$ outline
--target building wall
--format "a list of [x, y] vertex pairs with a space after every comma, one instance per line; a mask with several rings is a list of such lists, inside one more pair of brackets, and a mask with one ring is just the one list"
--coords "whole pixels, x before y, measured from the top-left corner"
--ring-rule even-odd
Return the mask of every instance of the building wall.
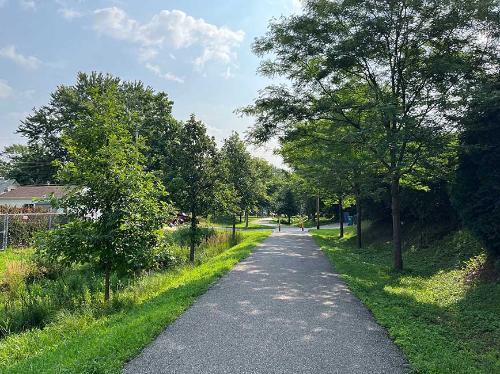
[[0, 199], [0, 205], [12, 206], [13, 207], [18, 207], [22, 208], [25, 204], [33, 204], [33, 203], [32, 199]]

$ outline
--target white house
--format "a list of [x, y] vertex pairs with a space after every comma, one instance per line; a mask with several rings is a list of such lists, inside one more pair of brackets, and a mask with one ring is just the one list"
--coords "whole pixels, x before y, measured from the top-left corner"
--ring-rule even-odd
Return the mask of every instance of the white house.
[[63, 197], [65, 194], [65, 186], [48, 185], [46, 186], [20, 186], [4, 193], [0, 194], [0, 205], [22, 208], [25, 207], [45, 207], [50, 208], [50, 197], [53, 196], [57, 198]]

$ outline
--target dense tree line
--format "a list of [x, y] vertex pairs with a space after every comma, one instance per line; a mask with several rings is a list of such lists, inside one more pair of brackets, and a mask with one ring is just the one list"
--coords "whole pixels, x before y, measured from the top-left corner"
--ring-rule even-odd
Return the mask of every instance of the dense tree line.
[[[253, 104], [240, 110], [241, 114], [253, 116], [257, 121], [249, 136], [256, 143], [263, 143], [276, 136], [282, 144], [282, 152], [289, 165], [325, 193], [335, 196], [341, 209], [347, 196], [354, 196], [360, 218], [362, 201], [388, 195], [393, 235], [394, 267], [399, 270], [403, 268], [401, 222], [407, 219], [402, 214], [402, 190], [425, 191], [437, 185], [450, 184], [453, 177], [458, 144], [478, 141], [478, 132], [469, 124], [464, 135], [460, 137], [462, 117], [469, 107], [475, 108], [470, 98], [499, 72], [499, 3], [494, 0], [463, 1], [408, 0], [402, 1], [368, 0], [305, 0], [302, 13], [271, 21], [266, 35], [256, 40], [253, 47], [256, 54], [263, 59], [259, 72], [266, 77], [280, 77], [282, 84], [267, 86]], [[481, 192], [482, 205], [477, 203], [478, 195], [465, 211], [459, 208], [466, 220], [473, 214], [492, 215], [495, 198], [485, 199]], [[479, 173], [461, 170], [471, 168], [482, 156], [470, 153], [461, 155], [461, 168], [456, 178], [470, 177], [480, 183]], [[495, 119], [494, 109], [470, 119], [491, 127]], [[498, 225], [490, 221], [488, 235], [493, 239], [492, 232], [499, 232]], [[420, 215], [430, 216], [434, 213], [422, 207]], [[358, 227], [358, 245], [361, 246], [361, 227]], [[487, 107], [498, 105], [498, 101], [490, 100]], [[485, 164], [495, 157], [485, 155]], [[469, 161], [469, 167], [462, 166]]]
[[200, 217], [211, 215], [229, 215], [235, 223], [236, 216], [244, 214], [247, 219], [250, 212], [275, 208], [270, 197], [275, 193], [273, 183], [281, 172], [264, 161], [251, 156], [242, 140], [234, 133], [225, 140], [222, 148], [218, 149], [214, 138], [208, 135], [206, 126], [193, 115], [186, 121], [178, 121], [172, 117], [172, 103], [165, 93], [155, 91], [139, 82], [127, 82], [113, 76], [97, 73], [79, 73], [75, 85], [58, 87], [52, 95], [49, 104], [37, 109], [20, 124], [19, 132], [27, 138], [27, 145], [11, 145], [2, 152], [5, 159], [1, 165], [4, 175], [25, 184], [61, 183], [69, 187], [66, 196], [53, 202], [58, 208], [64, 208], [70, 218], [69, 223], [40, 236], [36, 242], [39, 252], [54, 262], [65, 264], [91, 263], [105, 273], [105, 300], [110, 298], [110, 277], [112, 272], [134, 272], [151, 266], [159, 236], [159, 231], [180, 212], [187, 212], [190, 217], [190, 261], [195, 261], [195, 250], [202, 237], [199, 227]]

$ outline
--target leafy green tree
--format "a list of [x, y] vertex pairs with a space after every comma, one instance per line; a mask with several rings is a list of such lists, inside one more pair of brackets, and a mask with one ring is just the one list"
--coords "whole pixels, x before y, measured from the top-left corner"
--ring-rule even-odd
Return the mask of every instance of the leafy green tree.
[[[221, 167], [225, 170], [226, 176], [225, 180], [235, 191], [238, 198], [239, 212], [245, 212], [247, 227], [248, 225], [248, 212], [255, 204], [257, 200], [257, 185], [258, 181], [256, 177], [256, 172], [252, 157], [246, 148], [244, 142], [240, 139], [238, 134], [235, 131], [230, 137], [225, 140], [221, 150]], [[236, 221], [236, 213], [232, 217], [234, 230]]]
[[274, 197], [282, 184], [284, 176], [284, 171], [272, 165], [268, 161], [258, 158], [253, 158], [253, 162], [256, 175], [256, 180], [255, 187], [257, 191], [257, 200], [256, 204], [257, 208], [263, 212], [265, 211], [269, 214], [274, 208], [275, 204]]
[[[151, 87], [146, 87], [140, 82], [127, 82], [111, 75], [93, 72], [89, 74], [79, 72], [75, 85], [61, 85], [52, 93], [48, 104], [37, 109], [24, 120], [17, 131], [27, 139], [28, 147], [21, 155], [16, 152], [13, 162], [20, 180], [45, 181], [55, 182], [55, 169], [52, 164], [53, 160], [63, 162], [68, 160], [69, 155], [61, 136], [67, 130], [71, 130], [77, 121], [81, 121], [91, 114], [90, 109], [86, 104], [88, 96], [96, 92], [105, 92], [112, 87], [116, 88], [116, 99], [123, 108], [128, 119], [126, 123], [127, 129], [134, 139], [141, 136], [146, 146], [141, 148], [141, 152], [146, 158], [145, 164], [149, 170], [160, 170], [169, 166], [161, 164], [171, 160], [173, 155], [169, 153], [173, 147], [171, 145], [175, 142], [179, 124], [172, 116], [172, 102], [164, 92], [155, 92]], [[39, 156], [37, 167], [33, 167], [33, 162], [29, 155]]]
[[[282, 187], [278, 192], [277, 198], [275, 203], [276, 205], [276, 213], [287, 216], [288, 224], [292, 223], [291, 222], [291, 217], [299, 213], [299, 208], [297, 204], [296, 197], [293, 190], [291, 183], [285, 183]], [[289, 174], [287, 178], [289, 182], [291, 177]]]
[[482, 241], [484, 245], [489, 251], [492, 259], [500, 259], [500, 229], [499, 225], [500, 219], [500, 78], [481, 91], [471, 107], [464, 121], [464, 131], [460, 138], [461, 148], [453, 193], [454, 204], [463, 220], [464, 225], [472, 230]]
[[60, 162], [57, 177], [71, 187], [65, 197], [58, 202], [59, 206], [66, 209], [70, 216], [70, 223], [45, 234], [38, 243], [38, 249], [54, 260], [66, 263], [93, 263], [105, 272], [105, 301], [110, 299], [110, 276], [113, 271], [122, 273], [146, 268], [150, 263], [158, 234], [158, 232], [172, 208], [159, 200], [165, 193], [161, 183], [152, 173], [145, 170], [145, 158], [140, 149], [143, 145], [143, 137], [136, 138], [129, 132], [130, 120], [125, 107], [120, 101], [118, 84], [114, 83], [107, 86], [105, 90], [92, 90], [84, 103], [88, 116], [75, 118], [69, 127], [64, 128], [61, 137], [61, 143], [68, 156], [68, 161]]
[[371, 188], [370, 175], [376, 164], [371, 158], [371, 153], [363, 151], [362, 146], [349, 137], [351, 131], [340, 131], [332, 121], [323, 121], [303, 122], [298, 124], [288, 131], [281, 139], [281, 147], [280, 152], [286, 163], [292, 167], [300, 174], [305, 176], [311, 186], [311, 190], [316, 190], [329, 200], [334, 199], [339, 208], [340, 237], [343, 237], [343, 207], [351, 195], [355, 198], [357, 217], [357, 244], [361, 249], [362, 243], [361, 227], [362, 215], [361, 199], [366, 196]]
[[221, 179], [221, 173], [220, 162], [214, 138], [207, 135], [205, 125], [193, 116], [183, 124], [179, 132], [179, 141], [174, 147], [175, 158], [172, 162], [172, 167], [167, 171], [167, 188], [177, 208], [191, 213], [191, 224], [190, 261], [194, 263], [195, 255], [195, 249], [198, 239], [198, 217], [211, 212], [218, 201], [218, 189]]
[[382, 0], [307, 0], [302, 14], [271, 21], [267, 35], [255, 41], [254, 50], [258, 56], [272, 56], [261, 64], [260, 71], [265, 76], [286, 78], [291, 84], [266, 87], [253, 105], [242, 109], [242, 113], [258, 118], [251, 134], [256, 142], [263, 142], [301, 121], [330, 120], [340, 127], [349, 129], [363, 147], [372, 153], [391, 188], [394, 256], [394, 267], [399, 270], [403, 267], [400, 207], [400, 184], [405, 177], [433, 167], [433, 161], [439, 161], [443, 146], [443, 137], [450, 127], [449, 115], [458, 113], [466, 103], [468, 88], [489, 69], [498, 70], [497, 46], [499, 41], [498, 1], [494, 0], [480, 0], [471, 2], [462, 0], [437, 1], [433, 0], [388, 1]]
[[4, 148], [2, 155], [6, 160], [4, 164], [5, 171], [2, 175], [16, 180], [21, 184], [45, 184], [54, 182], [54, 176], [56, 172], [56, 167], [52, 164], [53, 158], [40, 147], [36, 145], [29, 146], [18, 144], [14, 144]]

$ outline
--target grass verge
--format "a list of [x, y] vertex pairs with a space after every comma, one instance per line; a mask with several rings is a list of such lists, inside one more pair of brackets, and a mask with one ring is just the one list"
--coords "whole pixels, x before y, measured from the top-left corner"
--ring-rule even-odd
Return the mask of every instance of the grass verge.
[[353, 228], [346, 228], [346, 238], [338, 239], [338, 230], [311, 231], [313, 236], [351, 289], [372, 312], [378, 322], [386, 328], [396, 344], [400, 346], [417, 372], [426, 373], [500, 373], [500, 284], [464, 281], [484, 255], [482, 248], [470, 234], [461, 231], [455, 232], [423, 249], [411, 248], [404, 253], [405, 271], [399, 274], [391, 270], [392, 258], [390, 243], [381, 241], [375, 242], [361, 250], [355, 248]]
[[5, 373], [120, 373], [125, 362], [135, 356], [167, 326], [181, 314], [219, 278], [232, 268], [235, 264], [250, 254], [253, 248], [268, 236], [271, 231], [244, 232], [244, 241], [219, 255], [196, 267], [186, 266], [179, 269], [146, 277], [130, 291], [139, 296], [138, 302], [129, 309], [115, 314], [98, 318], [88, 314], [73, 315], [61, 313], [59, 320], [41, 329], [37, 329], [8, 337], [0, 342], [0, 372]]
[[[249, 217], [249, 221], [248, 228], [246, 226], [245, 219], [243, 218], [242, 222], [240, 222], [238, 217], [235, 227], [238, 229], [271, 229], [269, 225], [263, 225], [258, 223], [261, 219], [261, 217]], [[232, 223], [230, 219], [220, 219], [206, 224], [209, 226], [225, 228], [232, 228]]]

